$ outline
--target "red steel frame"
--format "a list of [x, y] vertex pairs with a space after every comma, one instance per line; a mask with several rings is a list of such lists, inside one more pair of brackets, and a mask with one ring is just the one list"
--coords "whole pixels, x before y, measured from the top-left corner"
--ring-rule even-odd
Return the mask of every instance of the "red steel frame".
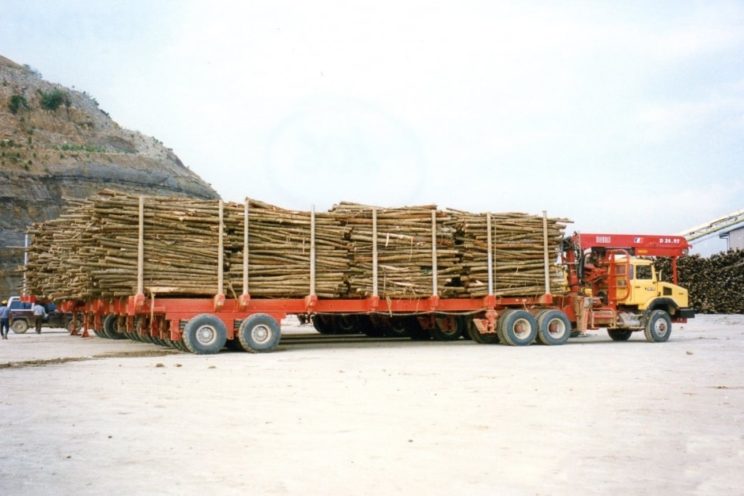
[[293, 299], [254, 299], [248, 298], [230, 299], [198, 298], [147, 298], [142, 295], [110, 300], [98, 299], [87, 302], [65, 301], [60, 306], [64, 311], [84, 315], [81, 320], [85, 336], [90, 326], [100, 330], [103, 317], [108, 314], [126, 316], [128, 330], [135, 330], [134, 319], [138, 317], [151, 317], [151, 325], [153, 332], [159, 329], [162, 321], [170, 322], [168, 337], [173, 340], [181, 339], [180, 323], [202, 313], [209, 313], [219, 317], [226, 326], [228, 339], [234, 338], [234, 322], [257, 313], [269, 314], [279, 322], [289, 314], [371, 314], [375, 313], [397, 315], [448, 313], [481, 314], [485, 315], [484, 332], [494, 332], [499, 310], [510, 307], [529, 308], [550, 306], [553, 302], [553, 295], [547, 294], [533, 297], [508, 297], [486, 296], [482, 298], [441, 298], [434, 296], [427, 298], [382, 300], [376, 296], [363, 299], [320, 299], [315, 296]]

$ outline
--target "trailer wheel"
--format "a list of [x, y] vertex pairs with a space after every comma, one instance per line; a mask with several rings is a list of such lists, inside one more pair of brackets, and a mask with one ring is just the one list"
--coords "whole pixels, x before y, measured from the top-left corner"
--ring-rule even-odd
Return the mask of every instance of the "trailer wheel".
[[546, 345], [562, 345], [567, 341], [571, 333], [571, 325], [566, 315], [562, 311], [553, 309], [554, 310], [544, 310], [539, 313], [537, 317], [538, 331], [538, 338], [540, 342]]
[[607, 330], [610, 338], [614, 341], [627, 341], [631, 336], [633, 331], [628, 329], [608, 328]]
[[343, 314], [341, 315], [331, 316], [331, 320], [333, 324], [334, 334], [358, 334], [359, 332], [357, 329], [357, 318], [353, 315]]
[[29, 326], [27, 320], [23, 319], [14, 319], [10, 327], [16, 334], [23, 334], [28, 330]]
[[451, 316], [449, 317], [437, 317], [435, 320], [436, 324], [431, 331], [432, 336], [435, 341], [453, 341], [459, 339], [463, 331], [460, 319]]
[[242, 346], [246, 351], [255, 352], [266, 352], [271, 351], [277, 347], [281, 338], [281, 332], [279, 323], [271, 316], [267, 314], [259, 313], [250, 316], [242, 321], [238, 333], [238, 338]]
[[384, 331], [381, 327], [377, 326], [373, 320], [370, 315], [357, 315], [357, 322], [361, 332], [369, 337], [377, 338], [378, 337], [383, 337]]
[[101, 333], [106, 337], [112, 339], [123, 339], [127, 337], [118, 331], [118, 324], [117, 326], [118, 317], [113, 314], [107, 314], [103, 321]]
[[423, 328], [420, 323], [417, 317], [413, 316], [409, 316], [405, 317], [399, 317], [405, 324], [407, 328], [410, 339], [416, 341], [427, 341], [431, 339], [431, 334], [428, 330]]
[[660, 310], [654, 310], [649, 317], [644, 328], [644, 332], [647, 342], [667, 342], [671, 334], [672, 328], [671, 320], [667, 312]]
[[324, 334], [335, 334], [333, 327], [328, 320], [329, 316], [317, 314], [312, 316], [312, 323], [314, 327], [319, 333]]
[[214, 315], [210, 314], [200, 314], [189, 320], [186, 324], [183, 333], [183, 341], [188, 351], [197, 354], [216, 354], [223, 348], [226, 342], [226, 328], [221, 319]]
[[514, 346], [523, 346], [531, 344], [535, 339], [538, 333], [538, 326], [535, 318], [528, 312], [524, 310], [507, 310], [499, 320], [499, 325], [501, 332], [500, 338], [507, 344]]
[[467, 334], [471, 337], [471, 339], [477, 343], [482, 344], [498, 344], [500, 341], [499, 337], [497, 333], [486, 333], [484, 334], [480, 333], [477, 327], [471, 318], [468, 322], [468, 330]]
[[409, 327], [407, 323], [404, 318], [392, 317], [388, 317], [388, 324], [385, 330], [385, 335], [391, 337], [409, 337]]

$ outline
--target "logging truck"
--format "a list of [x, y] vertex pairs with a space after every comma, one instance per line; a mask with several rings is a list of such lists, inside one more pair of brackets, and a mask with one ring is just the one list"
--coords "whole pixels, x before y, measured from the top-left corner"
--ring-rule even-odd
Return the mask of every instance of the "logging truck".
[[[371, 268], [372, 291], [370, 296], [356, 299], [320, 298], [315, 294], [315, 213], [312, 214], [309, 259], [310, 284], [305, 298], [252, 298], [249, 291], [249, 248], [247, 222], [244, 234], [243, 294], [226, 297], [223, 284], [222, 229], [220, 222], [216, 294], [212, 297], [180, 297], [145, 294], [143, 280], [143, 216], [140, 202], [140, 227], [136, 293], [128, 297], [62, 302], [62, 309], [74, 313], [85, 336], [90, 328], [99, 336], [116, 339], [127, 338], [169, 346], [197, 354], [214, 354], [226, 347], [254, 352], [266, 352], [277, 348], [281, 338], [281, 322], [289, 315], [297, 315], [314, 324], [321, 333], [364, 332], [370, 335], [407, 336], [413, 339], [455, 340], [465, 336], [479, 343], [500, 343], [519, 347], [538, 341], [546, 345], [564, 345], [572, 333], [592, 329], [606, 328], [612, 340], [625, 341], [635, 332], [643, 332], [648, 342], [663, 342], [670, 338], [673, 322], [684, 322], [695, 315], [688, 307], [688, 292], [677, 285], [676, 261], [688, 248], [687, 240], [678, 236], [595, 234], [576, 234], [563, 240], [559, 263], [565, 274], [566, 285], [554, 294], [551, 290], [551, 275], [556, 263], [548, 247], [547, 216], [543, 216], [545, 286], [542, 295], [500, 296], [495, 293], [491, 228], [488, 229], [488, 292], [484, 298], [441, 298], [438, 289], [436, 243], [432, 243], [431, 264], [431, 296], [418, 298], [381, 298], [378, 288], [377, 230], [373, 227]], [[650, 259], [657, 256], [671, 257], [674, 284], [661, 282]], [[436, 218], [432, 214], [432, 240], [436, 235]], [[248, 218], [248, 202], [244, 218]]]

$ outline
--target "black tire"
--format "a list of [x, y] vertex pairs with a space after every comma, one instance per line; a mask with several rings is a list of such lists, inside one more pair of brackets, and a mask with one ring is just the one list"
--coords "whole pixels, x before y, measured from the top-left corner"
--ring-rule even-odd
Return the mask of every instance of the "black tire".
[[410, 337], [409, 328], [409, 324], [405, 317], [389, 317], [387, 325], [385, 331], [385, 335], [391, 337]]
[[356, 316], [350, 314], [333, 315], [331, 318], [332, 326], [335, 334], [359, 334]]
[[224, 323], [217, 316], [210, 314], [199, 314], [188, 321], [185, 326], [183, 333], [183, 341], [188, 351], [197, 354], [214, 354], [219, 353], [226, 343], [226, 328]]
[[473, 321], [470, 318], [468, 321], [468, 331], [467, 333], [474, 342], [481, 344], [498, 344], [500, 341], [498, 334], [496, 332], [492, 333], [487, 333], [483, 334], [479, 332], [477, 327]]
[[446, 329], [446, 318], [435, 318], [436, 324], [431, 331], [432, 338], [436, 341], [451, 341], [458, 340], [461, 336], [463, 332], [463, 327], [461, 319], [457, 318], [454, 319], [455, 324], [454, 329]]
[[238, 338], [243, 348], [247, 351], [256, 353], [273, 351], [278, 345], [281, 338], [281, 331], [280, 324], [271, 316], [267, 314], [260, 313], [249, 316], [242, 321], [238, 333]]
[[524, 310], [509, 310], [503, 314], [499, 320], [500, 334], [500, 339], [505, 343], [514, 346], [525, 346], [531, 344], [536, 339], [538, 332], [538, 325], [536, 319], [528, 312]]
[[357, 315], [357, 321], [358, 327], [361, 331], [363, 333], [369, 337], [383, 337], [384, 333], [384, 329], [381, 327], [376, 325], [370, 315]]
[[403, 317], [402, 318], [406, 324], [408, 331], [408, 335], [411, 340], [418, 341], [426, 341], [431, 340], [431, 334], [429, 330], [423, 328], [420, 323], [417, 317], [413, 316]]
[[119, 332], [117, 323], [118, 317], [113, 314], [107, 314], [103, 321], [101, 331], [108, 339], [123, 339], [127, 337], [124, 334]]
[[538, 338], [540, 342], [546, 345], [561, 345], [566, 343], [570, 336], [571, 332], [571, 324], [565, 313], [559, 310], [552, 309], [540, 311], [537, 317], [538, 333]]
[[644, 327], [644, 334], [648, 342], [665, 342], [669, 340], [672, 330], [672, 323], [668, 313], [662, 310], [654, 310], [648, 317], [646, 324]]
[[324, 334], [334, 334], [335, 330], [331, 324], [331, 320], [329, 315], [321, 315], [317, 314], [312, 316], [312, 323], [314, 327], [319, 333]]
[[634, 331], [628, 329], [608, 328], [607, 330], [610, 338], [614, 341], [628, 341]]

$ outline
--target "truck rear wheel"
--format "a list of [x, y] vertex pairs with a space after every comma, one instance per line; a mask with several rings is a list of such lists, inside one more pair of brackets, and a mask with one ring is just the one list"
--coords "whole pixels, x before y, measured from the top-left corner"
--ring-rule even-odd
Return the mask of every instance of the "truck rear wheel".
[[612, 328], [607, 328], [608, 334], [613, 341], [627, 341], [631, 336], [633, 331], [628, 329]]
[[20, 318], [22, 319], [14, 319], [10, 327], [16, 334], [21, 334], [25, 333], [28, 329], [29, 325], [27, 320]]
[[250, 316], [242, 321], [238, 333], [238, 338], [241, 345], [246, 351], [255, 352], [268, 352], [274, 350], [279, 344], [281, 337], [281, 332], [279, 323], [271, 316], [267, 314], [259, 313]]
[[644, 332], [647, 342], [667, 342], [671, 334], [672, 328], [671, 320], [668, 313], [662, 310], [653, 310], [649, 316], [644, 328]]
[[197, 354], [216, 354], [225, 346], [226, 340], [226, 328], [221, 319], [211, 314], [200, 314], [189, 320], [186, 324], [183, 333], [183, 341], [188, 351]]
[[562, 345], [567, 341], [571, 333], [571, 325], [566, 315], [560, 310], [551, 309], [539, 312], [537, 317], [538, 333], [538, 338], [540, 342], [546, 345]]
[[524, 310], [507, 310], [499, 320], [502, 342], [514, 346], [523, 346], [531, 344], [536, 338], [538, 331], [538, 326], [534, 317], [528, 312]]

